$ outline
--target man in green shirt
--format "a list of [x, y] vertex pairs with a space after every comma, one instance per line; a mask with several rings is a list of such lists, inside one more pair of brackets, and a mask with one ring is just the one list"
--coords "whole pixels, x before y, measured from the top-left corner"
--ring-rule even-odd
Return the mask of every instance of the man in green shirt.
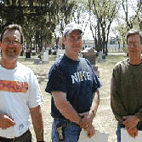
[[121, 142], [121, 128], [126, 128], [126, 129], [128, 133], [131, 137], [136, 137], [138, 134], [138, 130], [142, 130], [142, 62], [141, 58], [142, 44], [142, 32], [132, 29], [127, 33], [127, 45], [129, 58], [122, 61], [116, 64], [113, 70], [111, 84], [111, 104], [112, 110], [118, 123], [117, 136], [117, 142]]

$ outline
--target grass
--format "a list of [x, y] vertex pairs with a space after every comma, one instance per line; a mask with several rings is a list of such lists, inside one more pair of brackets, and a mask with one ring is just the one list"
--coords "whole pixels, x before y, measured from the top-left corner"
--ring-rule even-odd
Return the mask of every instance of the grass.
[[105, 61], [102, 63], [97, 63], [99, 67], [104, 68], [113, 68], [116, 63], [126, 58], [127, 58], [129, 57], [125, 56], [120, 55], [122, 56], [118, 55], [112, 55], [110, 56], [106, 56], [106, 61]]

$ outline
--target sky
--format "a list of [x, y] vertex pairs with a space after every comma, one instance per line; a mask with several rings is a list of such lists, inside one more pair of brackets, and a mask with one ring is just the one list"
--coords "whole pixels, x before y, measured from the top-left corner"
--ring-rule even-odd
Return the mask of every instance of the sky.
[[[133, 16], [135, 13], [134, 9], [135, 9], [137, 4], [137, 0], [128, 0], [129, 8], [128, 6], [129, 17]], [[89, 24], [86, 29], [84, 34], [83, 39], [86, 39], [93, 40], [92, 32], [90, 31]], [[112, 23], [111, 27], [114, 28], [112, 27], [118, 26], [117, 22], [115, 19]], [[120, 15], [125, 16], [124, 13], [124, 11], [122, 7], [121, 7], [119, 11]], [[112, 33], [110, 33], [110, 36], [113, 36], [111, 37], [116, 36]], [[88, 20], [88, 18], [87, 16], [85, 20]]]

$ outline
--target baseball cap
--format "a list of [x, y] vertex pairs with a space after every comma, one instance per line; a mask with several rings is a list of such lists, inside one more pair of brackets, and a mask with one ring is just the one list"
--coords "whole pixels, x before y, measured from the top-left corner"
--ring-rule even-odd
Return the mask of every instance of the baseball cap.
[[66, 34], [70, 34], [72, 31], [77, 30], [81, 32], [82, 33], [83, 33], [81, 25], [74, 23], [73, 23], [66, 25], [66, 26], [63, 32], [64, 37]]

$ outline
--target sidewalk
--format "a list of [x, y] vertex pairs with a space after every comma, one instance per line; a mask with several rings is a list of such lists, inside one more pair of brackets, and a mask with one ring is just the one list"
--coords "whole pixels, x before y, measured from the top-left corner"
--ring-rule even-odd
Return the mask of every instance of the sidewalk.
[[119, 55], [126, 56], [128, 54], [126, 53], [108, 53], [108, 57], [110, 55]]

